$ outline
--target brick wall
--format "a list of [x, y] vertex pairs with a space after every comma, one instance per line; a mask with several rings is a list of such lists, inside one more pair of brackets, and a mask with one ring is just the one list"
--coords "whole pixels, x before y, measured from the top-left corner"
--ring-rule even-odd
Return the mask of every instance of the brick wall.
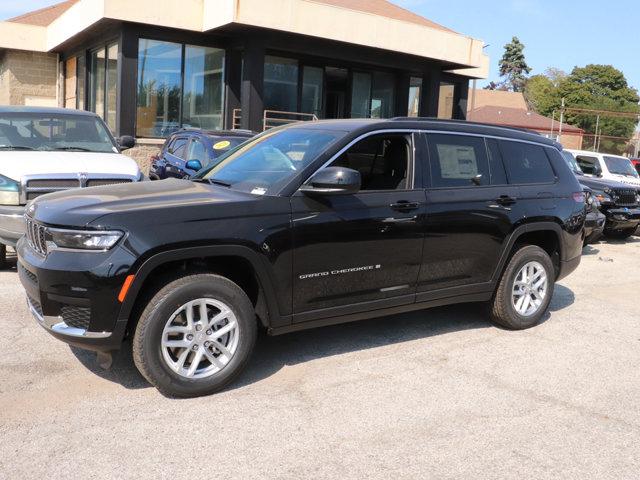
[[57, 54], [12, 50], [1, 50], [0, 55], [0, 103], [6, 105], [32, 105], [57, 106]]
[[135, 148], [123, 151], [123, 154], [131, 157], [137, 162], [142, 172], [146, 175], [148, 175], [151, 161], [150, 162], [150, 157], [159, 153], [164, 143], [164, 140], [152, 139], [137, 139]]

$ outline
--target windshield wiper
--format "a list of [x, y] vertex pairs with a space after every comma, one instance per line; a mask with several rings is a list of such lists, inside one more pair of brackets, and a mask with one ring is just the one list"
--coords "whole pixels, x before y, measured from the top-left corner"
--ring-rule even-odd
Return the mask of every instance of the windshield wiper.
[[207, 178], [191, 178], [192, 181], [202, 183], [206, 183], [218, 185], [223, 186], [229, 188], [233, 185], [232, 184], [224, 181], [215, 179]]
[[92, 150], [86, 148], [80, 147], [71, 146], [68, 146], [64, 147], [57, 147], [52, 150], [59, 151], [74, 151], [91, 152]]
[[27, 146], [23, 146], [5, 145], [0, 145], [0, 150], [35, 150], [34, 148]]

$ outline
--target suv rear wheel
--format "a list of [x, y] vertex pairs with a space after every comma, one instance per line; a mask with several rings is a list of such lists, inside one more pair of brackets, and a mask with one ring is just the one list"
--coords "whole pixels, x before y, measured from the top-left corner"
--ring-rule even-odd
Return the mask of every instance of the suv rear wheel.
[[513, 255], [503, 274], [493, 299], [491, 307], [491, 316], [493, 322], [507, 329], [518, 330], [529, 328], [538, 324], [547, 310], [553, 294], [555, 279], [555, 270], [548, 253], [538, 246], [529, 245], [521, 248]]
[[133, 339], [133, 351], [135, 364], [145, 378], [164, 394], [179, 397], [190, 397], [212, 394], [222, 389], [238, 375], [247, 364], [255, 343], [257, 332], [257, 324], [254, 309], [248, 297], [238, 285], [223, 277], [211, 274], [199, 274], [181, 278], [170, 283], [163, 288], [152, 298], [140, 317]]

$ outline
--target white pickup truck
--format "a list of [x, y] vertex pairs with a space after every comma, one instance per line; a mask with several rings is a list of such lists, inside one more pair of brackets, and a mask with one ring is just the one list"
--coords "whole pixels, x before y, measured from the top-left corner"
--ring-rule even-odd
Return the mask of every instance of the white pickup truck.
[[26, 205], [30, 200], [47, 193], [68, 189], [141, 181], [143, 176], [134, 160], [120, 153], [124, 149], [132, 147], [135, 142], [132, 137], [126, 136], [116, 141], [103, 121], [94, 113], [67, 109], [2, 106], [0, 110], [0, 269], [6, 262], [6, 246], [14, 246], [24, 232], [23, 217]]

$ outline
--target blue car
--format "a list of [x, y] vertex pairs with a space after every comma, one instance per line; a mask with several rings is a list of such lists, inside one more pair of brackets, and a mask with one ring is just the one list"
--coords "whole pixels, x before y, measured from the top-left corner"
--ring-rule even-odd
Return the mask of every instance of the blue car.
[[211, 165], [226, 152], [253, 137], [256, 133], [245, 130], [215, 131], [208, 131], [189, 129], [183, 129], [172, 134], [166, 141], [161, 151], [152, 161], [149, 174], [150, 180], [158, 180], [168, 178], [185, 178], [191, 176], [201, 169]]

